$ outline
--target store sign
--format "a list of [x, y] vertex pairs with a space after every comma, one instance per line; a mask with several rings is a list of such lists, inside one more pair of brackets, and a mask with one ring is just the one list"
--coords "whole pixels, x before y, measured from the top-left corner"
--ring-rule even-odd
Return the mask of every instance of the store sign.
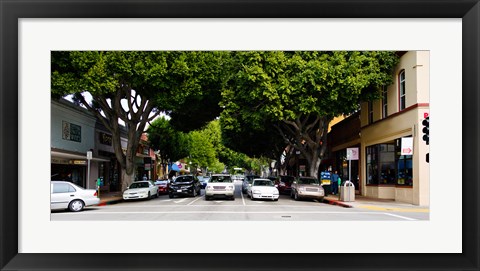
[[86, 165], [87, 163], [87, 161], [83, 160], [72, 160], [72, 164], [77, 165]]
[[413, 155], [413, 137], [404, 137], [406, 138], [401, 138], [401, 155]]
[[64, 121], [62, 121], [62, 139], [67, 140], [78, 142], [81, 142], [81, 126]]
[[99, 135], [99, 142], [102, 144], [110, 146], [112, 145], [112, 135], [111, 135], [104, 133], [100, 132]]

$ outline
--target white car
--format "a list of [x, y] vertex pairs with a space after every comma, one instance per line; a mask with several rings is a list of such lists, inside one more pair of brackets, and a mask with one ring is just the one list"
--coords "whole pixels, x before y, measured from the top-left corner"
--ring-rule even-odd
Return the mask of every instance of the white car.
[[248, 196], [253, 200], [258, 199], [271, 199], [275, 201], [277, 201], [279, 197], [279, 192], [272, 181], [268, 179], [254, 179], [251, 186], [248, 187], [247, 192]]
[[219, 196], [229, 198], [233, 200], [235, 199], [234, 194], [235, 190], [235, 186], [232, 179], [230, 175], [226, 174], [213, 174], [210, 179], [206, 186], [205, 191], [205, 199], [208, 200], [211, 198]]
[[68, 209], [73, 212], [77, 212], [83, 210], [85, 206], [99, 205], [100, 201], [97, 195], [97, 191], [92, 189], [85, 189], [81, 187], [70, 182], [62, 181], [51, 181], [51, 202], [50, 204], [51, 210], [64, 209]]
[[146, 180], [148, 181], [138, 181], [133, 183], [129, 186], [127, 190], [125, 190], [123, 194], [123, 199], [125, 200], [138, 199], [149, 199], [152, 197], [158, 197], [159, 193], [158, 188], [153, 181]]

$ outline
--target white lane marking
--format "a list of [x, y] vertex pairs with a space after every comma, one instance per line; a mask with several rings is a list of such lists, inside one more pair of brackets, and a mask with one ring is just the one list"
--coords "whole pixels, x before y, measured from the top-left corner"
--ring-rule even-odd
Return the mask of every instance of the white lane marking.
[[[263, 211], [247, 211], [249, 212], [241, 211], [237, 212], [233, 211], [140, 211], [136, 212], [76, 212], [72, 215], [85, 215], [96, 214], [102, 215], [109, 214], [346, 214], [350, 215], [354, 214], [359, 215], [369, 214], [374, 215], [386, 215], [390, 216], [391, 214], [386, 213], [372, 212], [330, 212], [308, 211], [277, 211], [273, 212]], [[55, 213], [55, 215], [71, 215], [73, 214], [67, 212], [65, 213]], [[410, 220], [412, 219], [404, 217], [392, 215], [395, 217]]]
[[[215, 207], [243, 207], [241, 208], [248, 207], [265, 207], [274, 206], [279, 208], [281, 207], [292, 208], [345, 208], [343, 207], [327, 205], [321, 206], [323, 205], [318, 206], [318, 204], [310, 205], [281, 205], [271, 201], [266, 201], [267, 205], [263, 204], [259, 204], [237, 205], [230, 205], [226, 204], [222, 205], [215, 205]], [[114, 205], [96, 206], [93, 208], [104, 209], [113, 209], [134, 208], [152, 208], [163, 207], [167, 208], [176, 207], [181, 207], [173, 204], [168, 205], [124, 205], [118, 206], [120, 205]], [[212, 207], [212, 205], [200, 204], [195, 205], [182, 205], [180, 206], [199, 207]], [[264, 202], [258, 201], [254, 201], [257, 203], [262, 203]], [[224, 201], [212, 201], [215, 202], [226, 202]]]
[[187, 198], [182, 198], [181, 200], [175, 201], [173, 202], [177, 203], [181, 203], [187, 200]]
[[200, 199], [204, 198], [202, 197], [198, 197], [198, 198], [187, 204], [187, 205], [191, 205], [192, 204]]
[[411, 221], [416, 221], [417, 219], [410, 218], [394, 214], [388, 213], [384, 213], [382, 214], [389, 215], [395, 217], [400, 218]]
[[243, 201], [243, 206], [246, 206], [245, 200], [243, 194], [243, 190], [241, 193], [242, 203]]
[[213, 202], [219, 203], [223, 203], [225, 201], [215, 201]]

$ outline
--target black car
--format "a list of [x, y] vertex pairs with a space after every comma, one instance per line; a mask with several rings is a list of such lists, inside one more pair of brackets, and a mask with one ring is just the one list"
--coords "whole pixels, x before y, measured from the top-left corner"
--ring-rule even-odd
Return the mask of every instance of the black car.
[[196, 176], [192, 175], [183, 175], [179, 176], [169, 184], [169, 198], [173, 198], [175, 195], [182, 196], [191, 196], [196, 197], [194, 196], [200, 195], [200, 190], [201, 192], [202, 185]]

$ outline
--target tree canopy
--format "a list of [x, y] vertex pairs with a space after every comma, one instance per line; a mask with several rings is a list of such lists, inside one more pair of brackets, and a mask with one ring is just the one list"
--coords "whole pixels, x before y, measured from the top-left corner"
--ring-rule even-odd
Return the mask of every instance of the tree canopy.
[[[178, 130], [188, 131], [200, 127], [218, 115], [220, 108], [215, 106], [215, 99], [219, 99], [219, 92], [224, 81], [224, 52], [141, 51], [53, 51], [52, 56], [51, 90], [54, 97], [74, 94], [77, 102], [82, 104], [90, 111], [95, 113], [97, 117], [113, 135], [113, 144], [116, 156], [126, 174], [129, 178], [124, 178], [123, 188], [131, 183], [134, 170], [134, 159], [141, 135], [145, 130], [147, 123], [151, 121], [161, 112], [172, 116], [172, 123], [176, 125]], [[119, 120], [125, 123], [127, 129], [128, 141], [126, 153], [123, 153], [120, 139]], [[197, 112], [203, 101], [209, 105], [209, 110], [204, 110], [201, 114]], [[88, 101], [82, 94], [88, 91], [92, 96], [92, 101]]]
[[359, 109], [360, 101], [378, 98], [380, 88], [391, 83], [393, 69], [399, 58], [394, 52], [367, 51], [363, 52], [345, 51], [322, 52], [318, 51], [250, 51], [232, 53], [233, 70], [231, 79], [222, 92], [222, 100], [221, 104], [224, 108], [221, 115], [223, 129], [231, 131], [227, 135], [243, 134], [246, 122], [248, 129], [263, 131], [270, 125], [274, 126], [278, 135], [282, 137], [286, 145], [290, 145], [301, 152], [307, 160], [311, 176], [318, 175], [318, 168], [326, 150], [328, 125], [334, 116], [350, 113]]

